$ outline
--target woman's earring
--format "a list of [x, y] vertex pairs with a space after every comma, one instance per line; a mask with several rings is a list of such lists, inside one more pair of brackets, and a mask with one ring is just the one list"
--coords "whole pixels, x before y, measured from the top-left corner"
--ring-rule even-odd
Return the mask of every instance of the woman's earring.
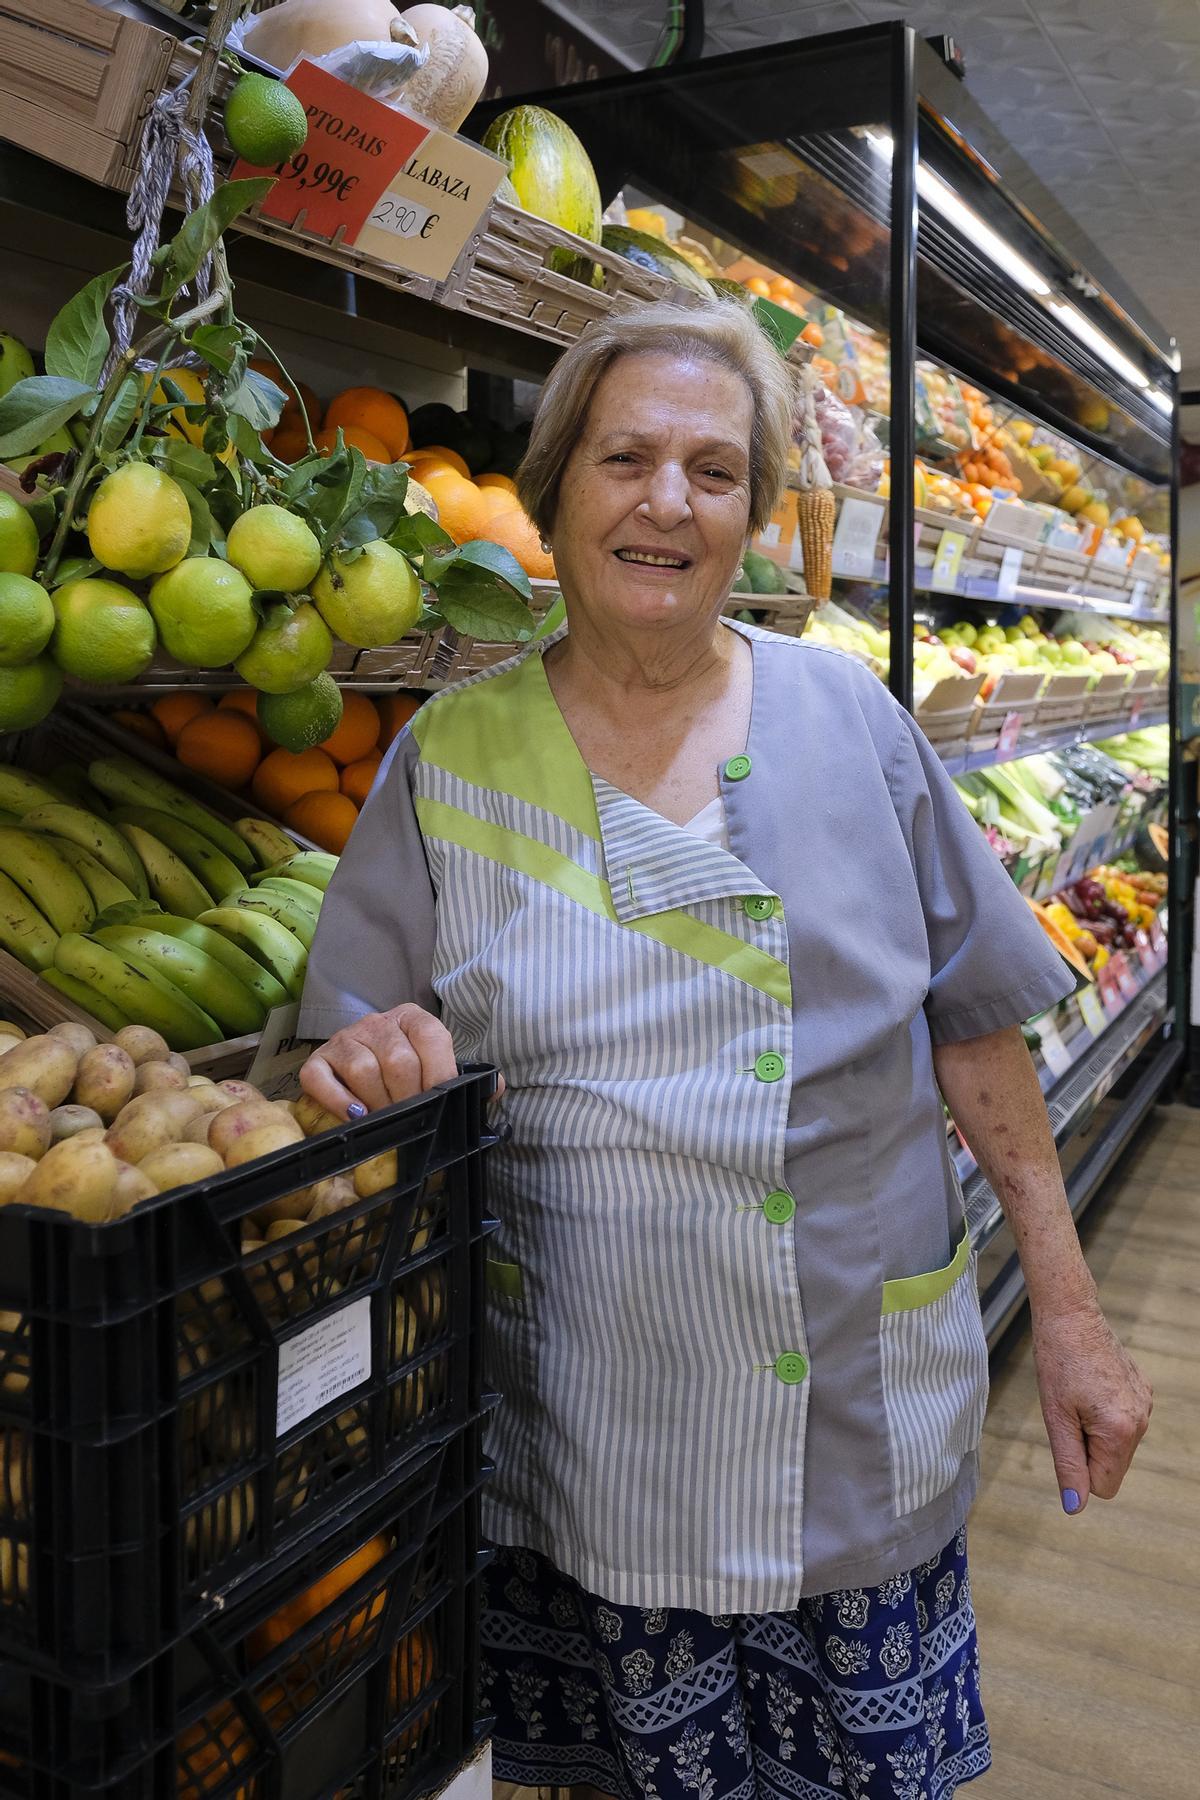
[[552, 547], [551, 542], [544, 535], [539, 539], [542, 552], [548, 555], [551, 553]]

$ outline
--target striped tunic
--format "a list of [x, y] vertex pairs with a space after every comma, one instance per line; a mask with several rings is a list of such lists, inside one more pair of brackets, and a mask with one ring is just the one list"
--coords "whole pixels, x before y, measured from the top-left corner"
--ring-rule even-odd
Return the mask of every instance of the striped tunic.
[[412, 1000], [442, 1015], [461, 1059], [495, 1062], [509, 1085], [501, 1108], [512, 1135], [490, 1158], [498, 1214], [488, 1318], [490, 1376], [506, 1397], [492, 1425], [487, 1525], [495, 1540], [540, 1551], [589, 1591], [626, 1604], [723, 1614], [787, 1610], [805, 1595], [877, 1583], [937, 1553], [960, 1526], [973, 1496], [988, 1372], [975, 1278], [932, 1065], [932, 1042], [978, 1035], [1043, 1011], [1073, 984], [911, 720], [868, 672], [835, 652], [736, 626], [753, 645], [754, 697], [747, 749], [719, 771], [730, 849], [682, 829], [587, 770], [553, 698], [538, 645], [429, 701], [389, 753], [331, 886], [311, 955], [301, 1031], [322, 1038], [361, 1014]]

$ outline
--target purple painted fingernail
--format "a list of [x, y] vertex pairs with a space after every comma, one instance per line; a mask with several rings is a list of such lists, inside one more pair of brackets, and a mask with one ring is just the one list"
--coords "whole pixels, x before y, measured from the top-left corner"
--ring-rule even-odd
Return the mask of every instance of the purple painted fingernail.
[[1061, 1491], [1061, 1500], [1064, 1511], [1068, 1514], [1074, 1514], [1079, 1511], [1081, 1505], [1080, 1496], [1076, 1490], [1068, 1488]]
[[365, 1105], [357, 1101], [352, 1101], [348, 1107], [348, 1117], [353, 1120], [359, 1120], [366, 1116], [368, 1110]]

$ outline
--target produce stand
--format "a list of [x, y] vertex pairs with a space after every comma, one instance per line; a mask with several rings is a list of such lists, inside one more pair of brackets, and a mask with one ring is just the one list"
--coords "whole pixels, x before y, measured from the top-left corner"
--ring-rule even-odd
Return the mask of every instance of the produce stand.
[[[1098, 294], [1088, 314], [1125, 360], [1122, 374], [958, 232], [922, 191], [920, 247], [911, 228], [916, 155], [1065, 295], [1076, 270], [998, 179], [1012, 155], [925, 45], [896, 25], [534, 97], [577, 131], [608, 199], [653, 220], [695, 260], [690, 278], [664, 255], [641, 263], [498, 197], [486, 204], [447, 274], [435, 279], [249, 205], [229, 228], [221, 251], [256, 328], [287, 357], [287, 376], [322, 393], [363, 378], [503, 440], [562, 349], [614, 310], [661, 300], [697, 304], [695, 265], [805, 323], [789, 359], [820, 371], [824, 477], [814, 482], [800, 426], [790, 489], [725, 611], [787, 636], [808, 635], [862, 660], [912, 709], [1023, 892], [1071, 925], [1081, 989], [1036, 1025], [1032, 1040], [1075, 1210], [1081, 1212], [1175, 1070], [1189, 938], [1179, 890], [1173, 564], [1173, 366], [1162, 332]], [[155, 1799], [174, 1791], [211, 1800], [417, 1800], [473, 1755], [485, 1391], [480, 1363], [490, 1071], [467, 1071], [443, 1090], [200, 1179], [101, 1225], [18, 1205], [0, 1208], [0, 1800]], [[219, 179], [233, 169], [220, 115], [233, 75], [203, 62], [185, 22], [83, 0], [0, 0], [0, 233], [18, 296], [0, 328], [40, 346], [68, 291], [129, 255], [123, 198], [143, 172], [143, 133], [162, 95], [193, 76]], [[322, 856], [318, 843], [235, 787], [189, 772], [155, 735], [155, 703], [183, 695], [204, 707], [247, 688], [235, 666], [187, 667], [158, 647], [137, 675], [101, 686], [73, 676], [47, 721], [0, 740], [0, 762], [46, 780], [115, 755], [171, 789], [219, 834], [256, 824], [284, 834], [285, 850], [240, 864], [252, 910], [291, 857]], [[367, 647], [335, 640], [326, 665], [344, 703], [431, 693], [512, 655], [518, 640], [446, 609]], [[1023, 1297], [1013, 1249], [991, 1191], [962, 1144], [954, 1144], [993, 1338]], [[68, 1021], [119, 1044], [120, 1031], [0, 948], [0, 1013], [30, 1035]], [[1051, 824], [1017, 841], [1003, 770], [1060, 758]], [[262, 1046], [259, 1030], [218, 1035], [183, 1052], [193, 1077], [245, 1078]], [[284, 1202], [394, 1153], [387, 1180], [289, 1223]], [[805, 499], [829, 482], [831, 591], [805, 565]], [[305, 1412], [304, 1368], [323, 1357], [346, 1365], [346, 1385]], [[521, 580], [523, 639], [559, 600], [552, 577]], [[176, 180], [162, 233], [171, 237], [198, 195]], [[841, 449], [826, 393], [852, 410], [854, 456]], [[15, 471], [0, 468], [0, 493], [35, 502]], [[461, 134], [478, 142], [495, 107], [476, 109]], [[260, 1242], [264, 1207], [290, 1230]], [[1151, 832], [1170, 820], [1167, 858]]]

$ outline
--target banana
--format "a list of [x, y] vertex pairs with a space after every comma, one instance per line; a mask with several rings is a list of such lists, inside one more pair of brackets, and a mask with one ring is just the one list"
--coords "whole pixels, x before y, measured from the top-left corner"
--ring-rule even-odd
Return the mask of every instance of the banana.
[[76, 843], [107, 868], [109, 872], [142, 899], [150, 897], [145, 874], [137, 857], [113, 825], [74, 805], [52, 803], [32, 809], [24, 815], [24, 828], [47, 833]]
[[37, 834], [10, 827], [0, 827], [0, 867], [29, 897], [59, 933], [83, 930], [93, 921], [95, 911], [86, 887], [75, 872], [53, 847]]
[[174, 1050], [188, 1050], [221, 1040], [222, 1034], [214, 1019], [148, 964], [136, 963], [128, 953], [119, 953], [75, 932], [60, 937], [55, 953], [55, 966], [64, 974], [87, 984], [119, 1008], [130, 1021], [157, 1029]]
[[115, 1032], [134, 1022], [110, 1000], [97, 990], [51, 966], [41, 971], [41, 978], [101, 1023]]
[[234, 822], [234, 829], [252, 852], [258, 867], [265, 870], [277, 861], [291, 857], [298, 850], [295, 842], [278, 826], [267, 820], [247, 816]]
[[287, 990], [290, 997], [297, 1000], [301, 997], [307, 963], [307, 951], [290, 931], [270, 915], [231, 905], [226, 905], [201, 914], [198, 922], [219, 931], [256, 958]]
[[93, 933], [93, 940], [121, 954], [130, 956], [138, 967], [149, 964], [188, 997], [209, 1012], [228, 1038], [260, 1031], [266, 1019], [266, 1009], [244, 985], [218, 961], [186, 940], [150, 929], [121, 925], [104, 927]]
[[58, 935], [24, 892], [7, 875], [0, 873], [0, 947], [37, 973], [53, 965], [55, 943]]
[[253, 883], [258, 884], [270, 877], [281, 877], [304, 882], [322, 893], [327, 887], [338, 864], [338, 858], [335, 854], [316, 851], [302, 851], [277, 862], [252, 876]]
[[244, 889], [227, 899], [225, 904], [271, 916], [290, 931], [303, 945], [306, 951], [311, 947], [316, 927], [315, 915], [290, 896], [264, 886]]
[[120, 804], [149, 807], [169, 812], [205, 836], [239, 867], [249, 873], [254, 869], [255, 858], [240, 836], [208, 809], [171, 783], [124, 755], [114, 754], [94, 760], [88, 767], [88, 779], [106, 797]]
[[8, 764], [0, 764], [0, 809], [22, 816], [34, 808], [52, 802], [66, 802], [70, 797], [44, 777], [36, 776]]
[[98, 916], [108, 907], [120, 904], [135, 904], [146, 897], [138, 895], [94, 856], [74, 842], [56, 837], [50, 840], [52, 846], [80, 877], [88, 891]]
[[289, 895], [305, 908], [311, 914], [314, 925], [319, 917], [324, 896], [322, 891], [306, 883], [282, 875], [265, 877], [256, 886], [257, 891], [265, 889]]
[[88, 780], [87, 772], [82, 764], [68, 760], [56, 764], [49, 773], [49, 779], [62, 790], [67, 800], [102, 819], [108, 816], [109, 808], [104, 799]]
[[132, 825], [148, 832], [177, 855], [219, 902], [226, 895], [237, 891], [245, 885], [245, 874], [208, 839], [181, 820], [160, 810], [146, 807], [117, 806], [113, 810], [113, 823], [119, 826]]
[[132, 846], [144, 866], [153, 898], [168, 911], [193, 918], [213, 904], [212, 897], [187, 866], [167, 845], [137, 825], [121, 824], [119, 828]]
[[237, 978], [268, 1010], [289, 1003], [288, 989], [254, 957], [227, 939], [222, 933], [194, 920], [164, 913], [156, 913], [129, 920], [131, 924], [180, 939], [205, 952]]

